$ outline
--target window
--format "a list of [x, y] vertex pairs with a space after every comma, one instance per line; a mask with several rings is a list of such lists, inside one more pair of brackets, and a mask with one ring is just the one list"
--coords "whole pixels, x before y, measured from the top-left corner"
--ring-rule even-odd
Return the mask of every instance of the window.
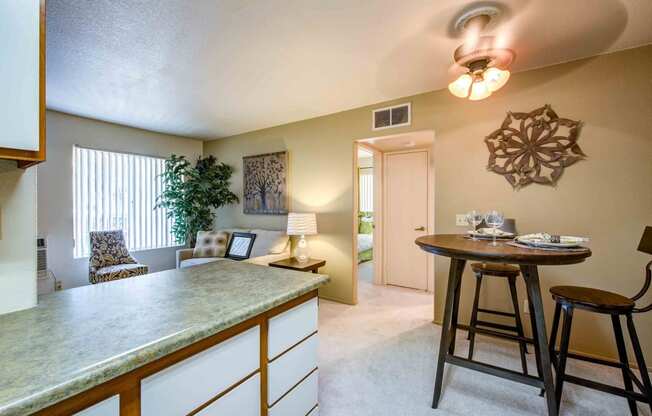
[[176, 246], [175, 238], [171, 235], [171, 221], [166, 216], [166, 209], [154, 209], [156, 196], [160, 194], [163, 184], [160, 174], [165, 170], [164, 159], [153, 157], [96, 150], [75, 146], [73, 152], [74, 226], [74, 257], [87, 257], [90, 253], [89, 240], [89, 232], [117, 229], [123, 229], [127, 246], [131, 250], [140, 250]]
[[373, 212], [373, 168], [359, 168], [359, 211], [366, 212]]

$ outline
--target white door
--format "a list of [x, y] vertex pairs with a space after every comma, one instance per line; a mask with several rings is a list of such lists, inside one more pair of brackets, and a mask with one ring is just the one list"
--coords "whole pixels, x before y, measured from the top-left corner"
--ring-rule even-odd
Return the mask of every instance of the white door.
[[428, 256], [414, 242], [416, 238], [427, 233], [428, 227], [428, 152], [423, 151], [418, 152], [387, 154], [385, 160], [385, 190], [386, 200], [384, 242], [385, 246], [384, 255], [386, 268], [385, 275], [388, 284], [424, 290], [427, 290]]

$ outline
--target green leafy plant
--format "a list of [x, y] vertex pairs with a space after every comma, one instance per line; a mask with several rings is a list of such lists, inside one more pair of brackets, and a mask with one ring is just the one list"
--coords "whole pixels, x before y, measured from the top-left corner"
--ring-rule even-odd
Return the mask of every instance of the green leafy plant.
[[163, 191], [157, 198], [156, 208], [167, 208], [167, 217], [172, 219], [172, 233], [178, 242], [184, 242], [192, 247], [195, 243], [197, 232], [204, 230], [211, 230], [213, 226], [214, 210], [228, 204], [238, 202], [238, 197], [229, 189], [233, 168], [223, 163], [218, 163], [214, 156], [199, 158], [194, 166], [183, 156], [172, 155], [165, 163], [165, 170], [162, 174], [163, 182]]

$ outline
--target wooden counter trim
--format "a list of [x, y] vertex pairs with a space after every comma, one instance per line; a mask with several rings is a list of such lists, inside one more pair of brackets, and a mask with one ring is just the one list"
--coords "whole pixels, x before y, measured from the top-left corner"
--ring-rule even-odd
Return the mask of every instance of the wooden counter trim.
[[40, 17], [39, 40], [39, 150], [35, 151], [17, 149], [13, 149], [0, 147], [0, 158], [5, 159], [18, 160], [18, 168], [26, 168], [36, 164], [45, 160], [46, 156], [46, 9], [45, 0], [40, 0]]
[[189, 413], [187, 416], [192, 416], [198, 413], [238, 387], [245, 382], [249, 380], [256, 375], [259, 374], [260, 369], [256, 369], [255, 371], [251, 373], [241, 380], [237, 382], [212, 398]]
[[315, 404], [311, 410], [304, 416], [309, 416], [318, 406], [318, 404]]
[[318, 370], [318, 367], [315, 367], [307, 374], [296, 383], [286, 392], [269, 406], [269, 408], [272, 408], [295, 389], [298, 386], [309, 377]]
[[267, 402], [268, 398], [268, 346], [268, 340], [269, 324], [268, 319], [264, 319], [261, 325], [260, 338], [260, 372], [261, 376], [260, 389], [260, 416], [267, 416], [268, 414]]
[[314, 335], [318, 333], [318, 331], [315, 331], [310, 334], [291, 346], [283, 351], [273, 358], [269, 360], [268, 359], [268, 363], [271, 363], [275, 361], [282, 356], [302, 343]]
[[267, 368], [268, 364], [267, 353], [268, 319], [316, 297], [318, 293], [316, 289], [307, 293], [211, 336], [205, 338], [172, 353], [99, 385], [77, 394], [53, 405], [32, 414], [36, 416], [67, 416], [81, 411], [114, 395], [120, 395], [120, 416], [140, 416], [141, 412], [140, 399], [140, 381], [145, 378], [239, 334], [256, 326], [260, 327], [261, 341], [260, 352], [261, 394], [261, 416], [267, 416]]

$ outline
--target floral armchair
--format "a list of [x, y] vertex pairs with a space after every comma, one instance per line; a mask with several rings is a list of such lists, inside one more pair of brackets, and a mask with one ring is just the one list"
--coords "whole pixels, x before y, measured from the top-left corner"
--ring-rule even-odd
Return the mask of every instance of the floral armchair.
[[90, 232], [90, 240], [91, 254], [89, 260], [89, 281], [93, 284], [148, 274], [148, 266], [139, 263], [130, 255], [125, 243], [123, 230], [114, 230], [112, 231], [100, 231]]

